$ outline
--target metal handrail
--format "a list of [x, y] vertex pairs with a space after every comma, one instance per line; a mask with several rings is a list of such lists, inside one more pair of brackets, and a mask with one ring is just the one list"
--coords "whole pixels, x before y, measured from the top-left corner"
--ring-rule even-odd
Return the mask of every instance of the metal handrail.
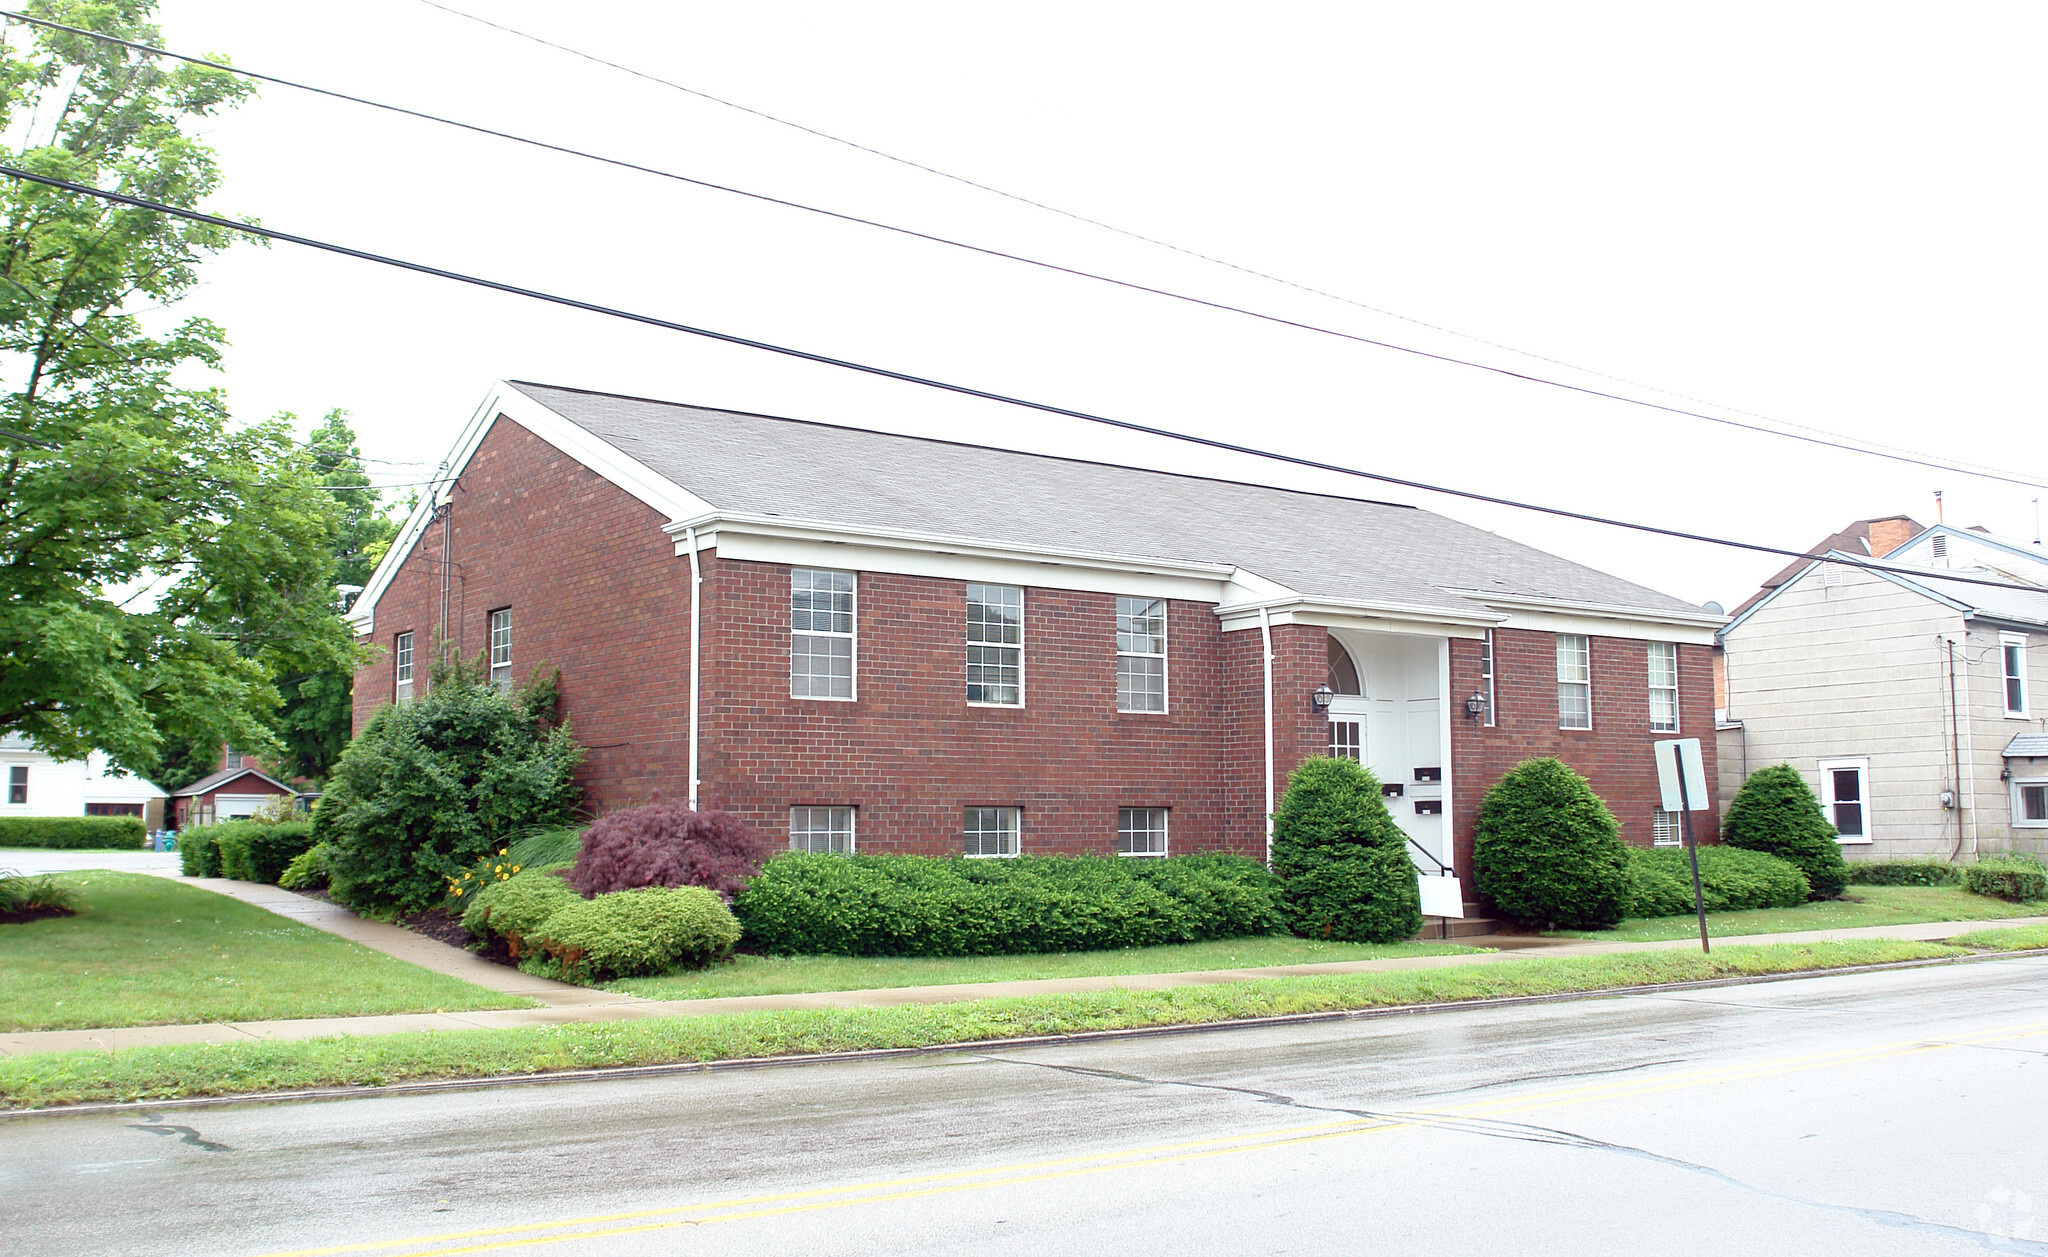
[[1415, 841], [1414, 837], [1407, 837], [1407, 845], [1424, 855], [1435, 866], [1440, 874], [1454, 875], [1454, 870], [1439, 860], [1425, 848]]

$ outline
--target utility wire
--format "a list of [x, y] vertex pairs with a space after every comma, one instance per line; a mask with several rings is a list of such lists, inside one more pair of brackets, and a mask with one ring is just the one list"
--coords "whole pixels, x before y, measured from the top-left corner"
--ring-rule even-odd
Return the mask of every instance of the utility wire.
[[[1762, 427], [1667, 406], [1659, 409], [1747, 430], [1934, 468], [2036, 487], [2037, 481], [2014, 478], [1976, 464], [1937, 461], [1917, 450], [1870, 441], [1851, 444], [1856, 438], [1607, 373], [1430, 322], [1157, 238], [956, 174], [730, 100], [432, 0], [421, 0], [424, 5], [557, 51], [794, 130], [1046, 212], [1253, 277], [1410, 324], [1590, 376], [1779, 426]], [[1166, 291], [1163, 295], [1335, 335], [1346, 334]], [[1351, 335], [1354, 340], [1410, 352], [1407, 348]], [[1424, 355], [1489, 370], [1499, 369], [1438, 355]], [[1141, 285], [1123, 284], [1143, 291], [1161, 292]], [[1615, 396], [1595, 390], [1579, 390], [1605, 397]], [[1036, 265], [1050, 265], [1023, 258], [1012, 259]], [[1111, 284], [1124, 282], [1088, 274]], [[1621, 398], [1636, 404], [1653, 405], [1633, 398]], [[1503, 371], [1522, 379], [1536, 378]]]
[[[1789, 558], [1813, 559], [1860, 568], [1886, 570], [1852, 557], [1833, 557], [1607, 517], [1410, 479], [1209, 438], [1023, 398], [710, 329], [376, 253], [243, 221], [216, 216], [0, 164], [0, 174], [30, 183], [234, 231], [564, 307], [873, 376], [1245, 456], [1471, 501], [1676, 539]], [[1943, 575], [1940, 580], [2012, 589], [2011, 583]]]
[[[1644, 407], [1671, 414], [1857, 454], [2033, 488], [2048, 488], [2048, 479], [2030, 479], [2018, 474], [1954, 461], [1941, 461], [1925, 455], [1869, 442], [1857, 443], [1848, 438], [1819, 429], [1806, 429], [1819, 435], [1807, 435], [1674, 406], [1603, 390], [1574, 384], [1481, 362], [1438, 353], [1214, 300], [1194, 296], [1138, 282], [1050, 262], [830, 209], [698, 178], [642, 164], [553, 143], [276, 76], [227, 65], [201, 57], [184, 54], [35, 17], [16, 11], [0, 10], [1, 17], [95, 39], [151, 56], [159, 56], [216, 69], [261, 82], [275, 84], [338, 100], [559, 154], [578, 158], [815, 215], [1002, 260], [1028, 265], [1053, 272], [1251, 318], [1274, 324], [1402, 353], [1450, 365], [1477, 370], [1588, 396]], [[1577, 371], [1583, 369], [1537, 355], [1525, 355]], [[693, 89], [656, 79], [679, 90], [701, 95]], [[1764, 416], [1752, 416], [1778, 425], [1784, 422]], [[1420, 325], [1442, 331], [1448, 330], [1410, 319]], [[1665, 392], [1647, 385], [1631, 384], [1631, 386]], [[1504, 345], [1493, 346], [1518, 353], [1523, 352]], [[641, 74], [622, 66], [616, 67], [630, 74]], [[714, 97], [706, 97], [722, 104], [732, 104]], [[497, 25], [480, 18], [475, 19], [487, 25]], [[1603, 377], [1629, 383], [1616, 377]], [[434, 0], [421, 0], [432, 5]], [[1490, 345], [1494, 342], [1478, 341]]]

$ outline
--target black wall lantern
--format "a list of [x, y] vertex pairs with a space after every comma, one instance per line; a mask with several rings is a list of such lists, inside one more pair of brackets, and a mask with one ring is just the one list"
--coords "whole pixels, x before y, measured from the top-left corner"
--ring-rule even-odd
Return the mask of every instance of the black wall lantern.
[[1467, 716], [1475, 722], [1479, 720], [1486, 710], [1486, 700], [1483, 693], [1476, 692], [1465, 700], [1464, 706]]
[[1313, 709], [1318, 712], [1326, 712], [1329, 708], [1335, 692], [1328, 684], [1324, 683], [1316, 688], [1311, 695]]

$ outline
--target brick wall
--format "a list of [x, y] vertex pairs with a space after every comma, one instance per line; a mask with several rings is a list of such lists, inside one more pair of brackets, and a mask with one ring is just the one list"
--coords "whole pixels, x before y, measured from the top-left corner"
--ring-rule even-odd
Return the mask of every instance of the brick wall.
[[[1620, 822], [1624, 840], [1641, 847], [1651, 844], [1653, 815], [1660, 798], [1652, 752], [1653, 741], [1678, 737], [1700, 738], [1709, 788], [1718, 779], [1713, 717], [1711, 646], [1683, 644], [1678, 648], [1680, 727], [1676, 733], [1649, 730], [1646, 643], [1637, 640], [1592, 636], [1592, 730], [1558, 729], [1555, 635], [1542, 631], [1496, 630], [1496, 725], [1487, 728], [1463, 715], [1462, 698], [1482, 689], [1480, 642], [1454, 639], [1451, 644], [1456, 864], [1469, 871], [1477, 809], [1484, 792], [1523, 759], [1542, 756], [1559, 757], [1585, 776]], [[1709, 839], [1718, 832], [1718, 812], [1705, 811], [1693, 814], [1694, 834]]]

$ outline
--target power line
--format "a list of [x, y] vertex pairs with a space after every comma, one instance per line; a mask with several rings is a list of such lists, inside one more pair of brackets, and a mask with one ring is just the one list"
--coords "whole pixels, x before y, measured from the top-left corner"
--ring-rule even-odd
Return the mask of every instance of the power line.
[[[1837, 558], [1607, 517], [1410, 479], [1209, 438], [1023, 398], [705, 328], [442, 268], [89, 186], [0, 164], [0, 175], [72, 193], [299, 246], [564, 307], [873, 376], [1212, 449], [1487, 504], [1671, 538], [1783, 557], [1813, 559], [1862, 568], [1877, 567], [1853, 558]], [[1943, 580], [2011, 589], [2007, 582], [1943, 576]]]
[[[1753, 432], [1881, 459], [1900, 462], [2033, 488], [2048, 488], [2048, 480], [2037, 480], [1980, 465], [1938, 460], [1928, 456], [1871, 442], [1859, 442], [1819, 429], [1806, 429], [1823, 435], [1810, 436], [1687, 409], [1517, 371], [1477, 361], [1434, 352], [1214, 300], [1194, 296], [1134, 281], [1055, 263], [788, 199], [702, 179], [633, 162], [524, 136], [277, 76], [244, 69], [199, 57], [111, 36], [14, 11], [0, 10], [0, 16], [42, 27], [91, 38], [151, 56], [159, 56], [220, 70], [257, 81], [276, 84], [317, 95], [572, 157], [578, 158], [815, 215], [1002, 260], [1028, 265], [1049, 271], [1251, 318], [1274, 324], [1402, 353], [1454, 366], [1483, 371], [1505, 377], [1564, 390], [1582, 395], [1633, 405]], [[1583, 369], [1537, 355], [1525, 355], [1578, 371]], [[703, 95], [692, 89], [660, 79], [653, 79], [678, 90]], [[1620, 379], [1624, 383], [1662, 393], [1666, 391]], [[614, 66], [628, 73], [652, 78], [623, 66]], [[1420, 325], [1442, 331], [1449, 331], [1410, 319]], [[1784, 423], [1765, 416], [1753, 416], [1774, 423]], [[1494, 345], [1512, 352], [1523, 353], [1504, 345]], [[732, 104], [715, 97], [706, 97], [722, 104]], [[480, 18], [472, 18], [487, 25], [497, 25]], [[532, 36], [523, 36], [544, 43], [549, 42]], [[564, 48], [578, 56], [589, 55]], [[607, 66], [615, 64], [592, 58]], [[1135, 237], [1149, 242], [1149, 237]], [[434, 0], [421, 0], [432, 5]], [[1480, 339], [1481, 344], [1494, 344]], [[1376, 307], [1361, 306], [1372, 311]]]
[[[1464, 340], [1601, 379], [1777, 425], [1772, 429], [1673, 407], [1657, 408], [1745, 430], [2037, 488], [2038, 482], [2009, 476], [1979, 464], [1939, 461], [1917, 450], [1856, 438], [1607, 373], [1420, 319], [1084, 215], [806, 125], [432, 0], [420, 0], [429, 7], [569, 55], [827, 141], [1046, 212], [1282, 286]], [[1346, 333], [1082, 272], [1067, 272], [1333, 335]], [[1423, 355], [1544, 383], [1556, 382], [1441, 355]], [[1424, 352], [1356, 336], [1347, 338], [1415, 354]], [[1616, 399], [1642, 405], [1656, 404], [1625, 397]], [[1580, 389], [1597, 396], [1616, 397], [1598, 390]], [[1051, 265], [1024, 258], [1013, 258], [1035, 265]]]

